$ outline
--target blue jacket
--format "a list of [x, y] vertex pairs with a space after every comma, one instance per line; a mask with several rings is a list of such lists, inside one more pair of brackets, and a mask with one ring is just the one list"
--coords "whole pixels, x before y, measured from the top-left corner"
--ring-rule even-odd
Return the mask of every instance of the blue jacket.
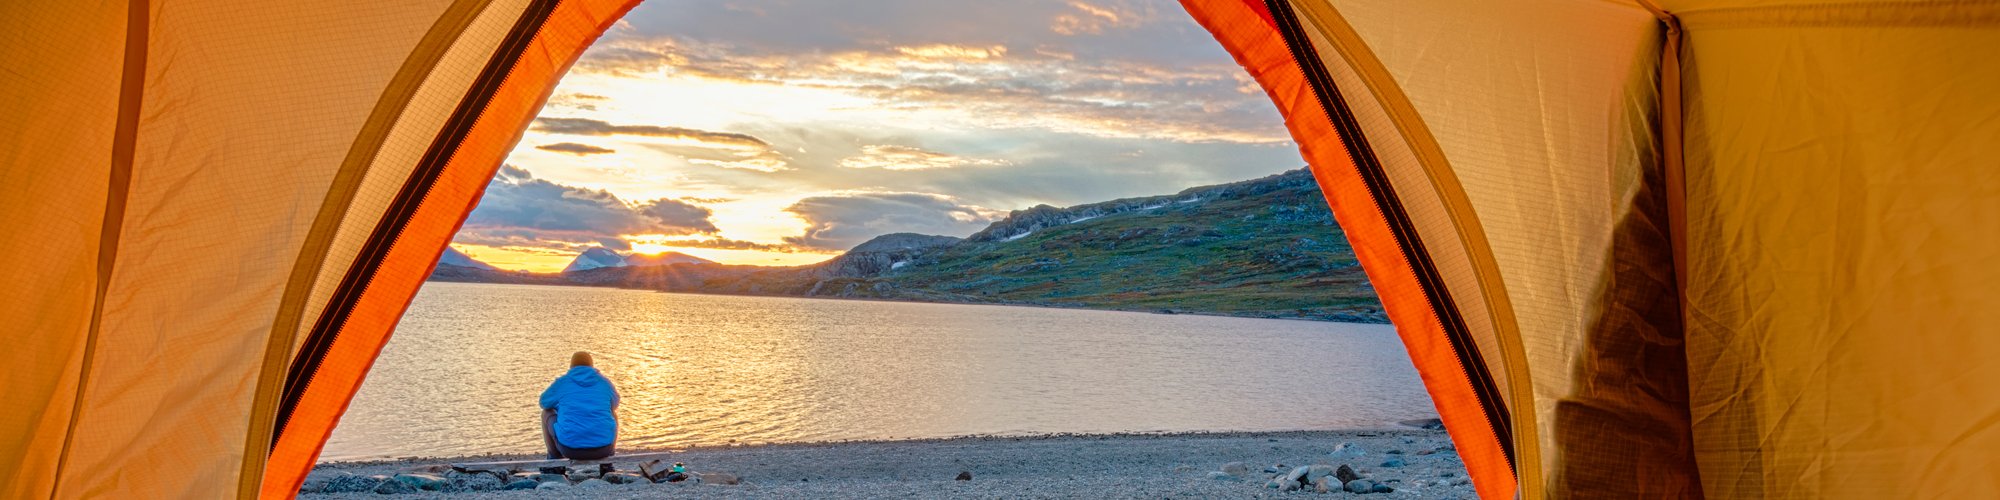
[[556, 410], [556, 420], [553, 427], [556, 440], [565, 447], [579, 449], [605, 446], [614, 443], [617, 432], [617, 423], [613, 411], [619, 404], [620, 398], [612, 383], [591, 366], [575, 366], [552, 383], [540, 396], [540, 408]]

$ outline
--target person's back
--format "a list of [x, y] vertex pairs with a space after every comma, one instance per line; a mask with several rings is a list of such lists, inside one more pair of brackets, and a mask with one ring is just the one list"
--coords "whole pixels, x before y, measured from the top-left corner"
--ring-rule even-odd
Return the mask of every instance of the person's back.
[[564, 375], [556, 379], [540, 396], [540, 405], [543, 410], [543, 431], [550, 459], [564, 458], [588, 460], [606, 458], [613, 454], [617, 431], [615, 410], [621, 400], [614, 386], [595, 369], [590, 355], [586, 352], [578, 352], [572, 355], [571, 367]]

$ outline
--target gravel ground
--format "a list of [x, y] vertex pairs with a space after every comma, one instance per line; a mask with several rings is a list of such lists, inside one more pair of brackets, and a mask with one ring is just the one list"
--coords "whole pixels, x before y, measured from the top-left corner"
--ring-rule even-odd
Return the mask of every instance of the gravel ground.
[[[686, 462], [692, 472], [722, 472], [742, 477], [736, 485], [678, 483], [571, 486], [550, 490], [508, 491], [423, 491], [395, 495], [403, 497], [502, 498], [1207, 498], [1354, 496], [1350, 493], [1283, 492], [1265, 487], [1275, 471], [1313, 464], [1349, 465], [1367, 479], [1394, 488], [1395, 492], [1368, 494], [1366, 498], [1475, 498], [1460, 461], [1443, 431], [1399, 429], [1260, 433], [1065, 435], [1026, 437], [972, 437], [930, 440], [761, 445], [686, 449], [661, 459]], [[528, 456], [492, 456], [320, 464], [311, 475], [304, 499], [381, 498], [373, 492], [320, 493], [312, 489], [330, 484], [354, 490], [372, 483], [364, 476], [389, 475], [454, 463], [535, 459]], [[499, 480], [443, 472], [447, 489], [494, 488]], [[1215, 477], [1228, 462], [1243, 462], [1248, 470], [1237, 476]], [[637, 461], [612, 459], [619, 471], [637, 471]], [[1345, 442], [1364, 453], [1332, 453]], [[962, 471], [971, 473], [970, 481], [954, 480]], [[1392, 458], [1408, 465], [1383, 467]]]

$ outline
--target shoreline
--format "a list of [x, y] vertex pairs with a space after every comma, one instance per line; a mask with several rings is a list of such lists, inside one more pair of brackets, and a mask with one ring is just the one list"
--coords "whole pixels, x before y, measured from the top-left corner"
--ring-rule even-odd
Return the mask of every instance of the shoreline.
[[[601, 479], [538, 485], [539, 491], [504, 491], [502, 481], [492, 476], [451, 471], [449, 465], [485, 461], [481, 468], [536, 470], [541, 456], [506, 454], [327, 462], [316, 465], [302, 493], [313, 498], [375, 498], [379, 487], [387, 492], [472, 498], [578, 497], [645, 498], [663, 497], [793, 498], [804, 497], [1075, 497], [1148, 498], [1173, 497], [1272, 497], [1299, 494], [1271, 488], [1272, 477], [1321, 463], [1321, 473], [1344, 464], [1392, 492], [1368, 494], [1380, 498], [1471, 498], [1476, 496], [1444, 431], [1408, 427], [1320, 431], [1055, 434], [710, 446], [665, 450], [623, 450], [609, 461], [621, 472], [636, 472], [641, 460], [686, 461], [690, 470], [717, 479], [704, 484], [672, 483], [607, 484]], [[399, 473], [414, 473], [429, 491], [383, 484]], [[969, 474], [971, 480], [956, 480], [960, 473]]]
[[514, 283], [443, 279], [427, 279], [426, 282], [545, 287], [575, 287], [643, 291], [658, 293], [715, 296], [746, 297], [873, 302], [1036, 308], [1164, 315], [1182, 315], [1229, 318], [1258, 319], [1393, 326], [1384, 312], [1377, 311], [1374, 316], [1366, 318], [1337, 318], [1302, 315], [1274, 315], [1164, 308], [1122, 307], [1105, 307], [1077, 304], [1001, 301], [979, 301], [924, 300], [912, 298], [890, 298], [848, 297], [827, 295], [807, 296], [772, 294], [688, 291], [636, 287], [596, 285], [577, 283]]

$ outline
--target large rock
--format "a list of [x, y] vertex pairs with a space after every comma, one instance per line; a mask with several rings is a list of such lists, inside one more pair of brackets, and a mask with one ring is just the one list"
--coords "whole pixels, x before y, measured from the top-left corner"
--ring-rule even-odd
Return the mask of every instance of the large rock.
[[1362, 477], [1347, 465], [1343, 464], [1338, 467], [1334, 473], [1334, 477], [1344, 484], [1361, 478]]
[[1389, 468], [1398, 468], [1403, 467], [1407, 464], [1402, 458], [1390, 458], [1380, 464], [1380, 467]]
[[443, 490], [446, 483], [443, 478], [432, 474], [416, 473], [404, 473], [396, 475], [393, 479], [406, 485], [415, 490], [428, 491], [439, 491]]
[[388, 477], [384, 477], [375, 487], [372, 491], [379, 494], [398, 494], [413, 493], [418, 490], [401, 481]]
[[1335, 447], [1333, 451], [1329, 453], [1329, 456], [1339, 459], [1356, 459], [1364, 456], [1367, 454], [1364, 448], [1354, 443], [1341, 443]]
[[1350, 493], [1363, 494], [1372, 492], [1374, 486], [1372, 482], [1364, 479], [1358, 479], [1344, 484], [1344, 489]]
[[1335, 475], [1336, 469], [1332, 466], [1321, 464], [1308, 466], [1306, 474], [1302, 481], [1306, 483], [1312, 483], [1316, 482], [1321, 478], [1329, 477]]

